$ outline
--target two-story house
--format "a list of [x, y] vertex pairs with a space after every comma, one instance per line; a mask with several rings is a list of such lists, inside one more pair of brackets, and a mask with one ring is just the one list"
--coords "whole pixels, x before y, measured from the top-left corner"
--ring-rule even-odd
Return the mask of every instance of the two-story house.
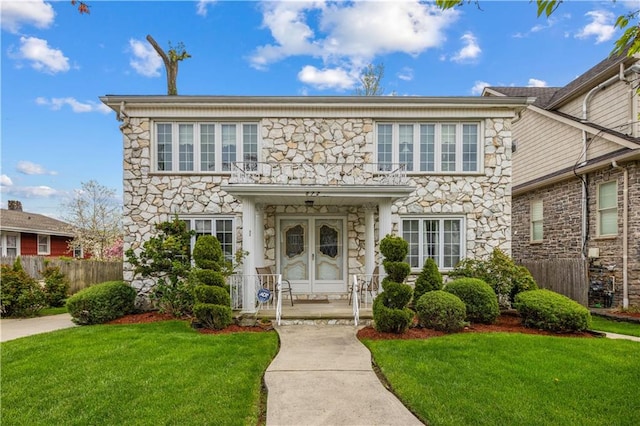
[[[585, 297], [590, 283], [594, 291], [606, 287], [608, 292], [613, 292], [613, 305], [640, 305], [640, 100], [638, 93], [640, 65], [639, 58], [622, 55], [608, 57], [565, 86], [548, 88], [514, 87], [490, 87], [485, 89], [484, 96], [531, 96], [537, 99], [513, 123], [513, 257], [518, 261], [536, 260], [543, 262], [553, 262], [557, 259], [584, 259], [585, 273], [576, 286], [582, 286]], [[603, 306], [599, 299], [596, 306]]]
[[[463, 257], [485, 257], [496, 247], [511, 252], [511, 122], [530, 102], [522, 97], [256, 97], [208, 96], [107, 96], [100, 100], [114, 110], [122, 124], [124, 151], [124, 248], [138, 250], [154, 233], [154, 225], [178, 215], [197, 235], [212, 234], [218, 237], [228, 258], [240, 249], [248, 253], [242, 265], [244, 275], [255, 275], [255, 267], [271, 266], [292, 284], [294, 298], [346, 298], [350, 275], [370, 273], [379, 262], [378, 242], [388, 234], [402, 235], [410, 244], [409, 263], [418, 272], [428, 256], [435, 259], [440, 269], [447, 272]], [[248, 284], [243, 293], [245, 312], [255, 309], [255, 286]], [[132, 268], [125, 263], [125, 278], [140, 290], [146, 284], [133, 276]]]

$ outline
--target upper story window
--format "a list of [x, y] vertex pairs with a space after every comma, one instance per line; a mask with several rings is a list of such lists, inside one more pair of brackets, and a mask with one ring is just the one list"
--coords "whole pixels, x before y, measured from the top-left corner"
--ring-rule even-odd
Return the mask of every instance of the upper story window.
[[617, 235], [618, 231], [617, 196], [617, 181], [610, 181], [612, 182], [603, 183], [598, 186], [598, 197], [597, 201], [598, 221], [598, 235], [600, 236]]
[[50, 236], [48, 235], [43, 235], [39, 234], [37, 235], [38, 247], [38, 255], [49, 255], [50, 253]]
[[530, 238], [531, 242], [541, 242], [543, 239], [543, 200], [535, 200], [531, 202], [531, 211], [530, 215], [531, 219], [531, 225]]
[[233, 162], [245, 162], [245, 169], [255, 169], [258, 158], [259, 147], [258, 134], [258, 123], [228, 123], [206, 122], [187, 123], [177, 122], [156, 122], [155, 127], [155, 167], [158, 172], [230, 172]]
[[480, 123], [454, 122], [456, 123], [378, 123], [377, 128], [377, 159], [379, 170], [389, 170], [392, 164], [402, 164], [407, 172], [442, 172], [447, 173], [456, 172], [480, 172], [480, 164], [481, 147], [480, 138]]

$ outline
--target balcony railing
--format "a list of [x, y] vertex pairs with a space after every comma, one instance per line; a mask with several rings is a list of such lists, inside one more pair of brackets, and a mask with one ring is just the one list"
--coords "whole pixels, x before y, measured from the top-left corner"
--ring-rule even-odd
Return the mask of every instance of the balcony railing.
[[322, 163], [303, 163], [253, 162], [236, 162], [232, 164], [229, 184], [301, 185], [343, 186], [347, 185], [362, 186], [376, 185], [381, 186], [398, 186], [407, 185], [408, 181], [404, 164], [390, 163], [340, 163], [336, 164]]

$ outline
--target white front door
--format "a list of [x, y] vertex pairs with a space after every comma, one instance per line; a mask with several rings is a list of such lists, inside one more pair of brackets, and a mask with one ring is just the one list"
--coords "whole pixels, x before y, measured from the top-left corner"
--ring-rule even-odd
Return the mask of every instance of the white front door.
[[279, 268], [284, 278], [291, 282], [293, 291], [297, 293], [338, 293], [345, 292], [347, 287], [346, 280], [345, 230], [346, 226], [345, 219], [338, 217], [318, 217], [314, 218], [281, 218], [279, 222], [279, 236], [278, 240]]

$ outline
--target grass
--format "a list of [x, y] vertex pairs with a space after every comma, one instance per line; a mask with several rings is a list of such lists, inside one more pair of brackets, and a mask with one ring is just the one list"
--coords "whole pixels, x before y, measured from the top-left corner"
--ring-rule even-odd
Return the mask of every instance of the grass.
[[571, 338], [502, 333], [486, 334], [458, 334], [423, 340], [368, 340], [364, 342], [371, 351], [376, 362], [398, 396], [417, 416], [430, 425], [605, 425], [640, 425], [640, 411], [636, 408], [640, 397], [640, 372], [639, 343], [598, 338]]
[[591, 329], [595, 330], [626, 335], [640, 337], [640, 324], [636, 323], [627, 322], [621, 321], [616, 321], [593, 315], [592, 318], [592, 324]]
[[192, 330], [186, 322], [168, 321], [148, 324], [126, 325], [106, 325], [79, 327], [5, 342], [0, 345], [2, 374], [1, 379], [1, 424], [5, 426], [18, 425], [123, 425], [175, 425], [179, 424], [202, 425], [218, 424], [233, 425], [257, 424], [260, 414], [260, 394], [263, 373], [278, 350], [277, 333], [241, 333], [218, 335], [205, 335]]
[[63, 314], [68, 312], [66, 306], [61, 306], [63, 307], [51, 307], [45, 308], [39, 311], [37, 315], [38, 316], [46, 316]]

